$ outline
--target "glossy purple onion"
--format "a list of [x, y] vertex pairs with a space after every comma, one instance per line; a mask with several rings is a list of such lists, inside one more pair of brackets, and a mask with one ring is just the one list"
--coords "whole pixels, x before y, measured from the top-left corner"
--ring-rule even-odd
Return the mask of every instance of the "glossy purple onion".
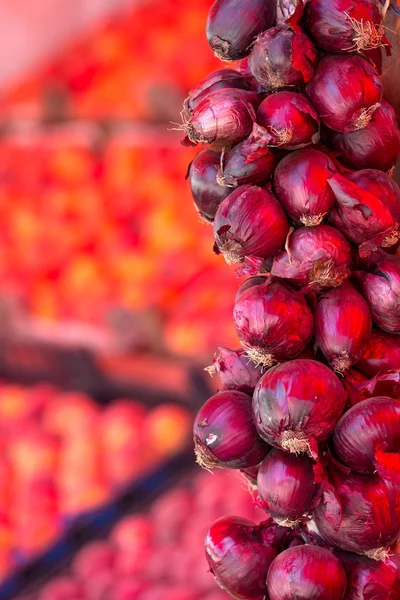
[[259, 34], [272, 26], [274, 22], [276, 13], [276, 0], [241, 0], [216, 0], [210, 10], [207, 21], [206, 32], [208, 41], [215, 55], [222, 61], [234, 61], [245, 57], [250, 53], [252, 44], [255, 39]]
[[347, 172], [346, 177], [355, 183], [365, 190], [377, 196], [389, 210], [393, 216], [396, 222], [400, 223], [400, 189], [397, 183], [388, 174], [376, 169], [364, 169], [362, 170]]
[[380, 328], [390, 333], [400, 334], [400, 256], [388, 256], [379, 260], [377, 267], [369, 273], [362, 271], [356, 273], [357, 279], [361, 287], [362, 292], [367, 301], [371, 311], [374, 322]]
[[315, 322], [315, 340], [331, 367], [336, 371], [342, 373], [356, 363], [362, 356], [371, 333], [372, 325], [371, 314], [367, 302], [355, 289], [350, 283], [346, 282], [339, 287], [330, 289], [321, 296], [314, 314]]
[[266, 577], [271, 563], [277, 554], [276, 550], [266, 543], [265, 538], [269, 535], [263, 525], [258, 526], [250, 521], [237, 517], [224, 517], [215, 521], [207, 533], [205, 540], [205, 549], [207, 561], [211, 571], [220, 587], [239, 600], [262, 600], [266, 594]]
[[271, 257], [284, 246], [289, 227], [286, 216], [281, 206], [274, 196], [260, 187], [248, 185], [244, 185], [232, 192], [220, 205], [216, 213], [214, 223], [215, 251], [222, 254], [228, 264], [233, 264], [243, 262], [244, 258], [249, 256], [259, 257], [263, 259]]
[[233, 314], [235, 328], [239, 338], [248, 355], [255, 363], [270, 366], [275, 362], [281, 360], [287, 360], [294, 357], [307, 347], [311, 339], [313, 328], [313, 318], [309, 307], [303, 296], [287, 283], [267, 280], [259, 285], [254, 285], [242, 293], [235, 302]]
[[212, 376], [215, 372], [219, 377], [222, 385], [227, 389], [231, 389], [241, 391], [251, 395], [257, 383], [261, 377], [263, 372], [261, 366], [256, 366], [248, 357], [243, 349], [231, 350], [222, 346], [217, 346], [217, 351], [214, 356], [213, 365], [206, 369]]
[[290, 527], [297, 523], [304, 515], [314, 508], [318, 496], [319, 486], [314, 480], [313, 461], [305, 455], [296, 455], [274, 448], [268, 454], [259, 467], [257, 478], [257, 488], [264, 509], [279, 525]]
[[258, 435], [252, 418], [251, 399], [246, 393], [232, 390], [217, 393], [208, 400], [199, 410], [194, 421], [194, 441], [196, 458], [198, 463], [205, 468], [224, 467], [239, 469], [253, 466], [259, 464], [266, 455], [268, 448]]
[[314, 226], [320, 224], [324, 217], [331, 209], [335, 201], [335, 197], [332, 190], [328, 184], [328, 180], [336, 173], [336, 168], [332, 160], [324, 153], [314, 149], [307, 148], [290, 154], [281, 161], [275, 171], [273, 181], [274, 188], [278, 198], [288, 216], [299, 225]]
[[361, 358], [357, 363], [356, 368], [368, 377], [373, 377], [379, 373], [383, 373], [400, 368], [400, 336], [374, 329], [366, 345], [365, 350]]
[[296, 230], [290, 236], [286, 245], [286, 249], [277, 253], [274, 258], [271, 271], [273, 276], [286, 279], [295, 286], [309, 286], [313, 290], [318, 292], [325, 288], [336, 287], [342, 284], [350, 275], [351, 252], [349, 244], [341, 233], [335, 228], [325, 225], [319, 225], [315, 227], [303, 227]]
[[203, 219], [208, 222], [213, 222], [218, 207], [231, 191], [229, 188], [225, 188], [218, 184], [217, 180], [217, 176], [220, 164], [220, 153], [214, 151], [210, 149], [204, 149], [196, 155], [189, 167], [188, 176], [195, 207], [198, 212]]
[[299, 545], [289, 548], [278, 555], [271, 564], [267, 579], [268, 596], [270, 600], [343, 600], [346, 589], [346, 574], [340, 561], [330, 550], [312, 545]]
[[378, 74], [368, 61], [356, 55], [325, 55], [320, 60], [315, 70], [314, 76], [307, 86], [307, 95], [324, 124], [335, 131], [346, 132], [356, 131], [365, 127], [369, 122], [374, 112], [380, 105], [382, 98], [382, 83]]
[[315, 456], [317, 452], [316, 444], [327, 440], [331, 434], [344, 409], [346, 396], [344, 389], [339, 379], [327, 366], [314, 360], [296, 359], [274, 367], [265, 373], [256, 386], [253, 396], [253, 412], [255, 425], [260, 436], [272, 446], [294, 453], [307, 452]]
[[266, 131], [266, 139], [269, 145], [291, 150], [299, 149], [319, 141], [319, 118], [314, 108], [308, 100], [300, 94], [288, 91], [283, 91], [267, 96], [260, 105], [257, 112], [257, 121]]
[[357, 169], [364, 169], [368, 168], [379, 169], [383, 171], [389, 171], [396, 163], [400, 154], [400, 131], [396, 114], [392, 106], [383, 100], [381, 106], [375, 110], [368, 125], [360, 130], [348, 133], [332, 132], [331, 141], [332, 147], [340, 153], [340, 157], [347, 166]]
[[400, 600], [400, 578], [399, 580], [396, 566], [390, 562], [376, 561], [366, 556], [362, 556], [344, 552], [340, 552], [338, 556], [345, 569], [347, 578], [347, 590], [344, 600]]
[[312, 78], [317, 57], [317, 52], [311, 40], [300, 30], [294, 32], [288, 25], [281, 25], [267, 30], [258, 37], [252, 50], [249, 60], [249, 66], [254, 76], [264, 89], [272, 91], [288, 86], [298, 85], [307, 82]]
[[219, 69], [211, 73], [194, 88], [189, 93], [184, 103], [184, 109], [187, 114], [190, 115], [203, 99], [211, 93], [220, 89], [229, 88], [237, 88], [245, 90], [251, 90], [251, 85], [247, 80], [240, 72], [233, 69]]

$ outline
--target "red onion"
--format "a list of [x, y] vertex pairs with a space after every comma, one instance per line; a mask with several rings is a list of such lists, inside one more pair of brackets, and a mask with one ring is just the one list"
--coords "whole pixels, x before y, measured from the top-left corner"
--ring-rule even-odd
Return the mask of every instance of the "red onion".
[[359, 473], [372, 474], [377, 471], [380, 476], [396, 483], [400, 483], [400, 401], [392, 398], [384, 397], [377, 397], [367, 399], [355, 405], [342, 416], [337, 425], [333, 437], [333, 447], [336, 455], [341, 462], [351, 469]]
[[253, 412], [255, 425], [260, 436], [271, 445], [294, 453], [307, 452], [316, 455], [316, 443], [322, 442], [328, 439], [343, 411], [345, 403], [345, 392], [339, 379], [328, 367], [316, 361], [303, 359], [297, 359], [274, 367], [265, 373], [256, 386], [253, 397]]
[[290, 527], [297, 523], [303, 515], [314, 508], [317, 498], [319, 486], [314, 481], [313, 461], [305, 455], [297, 456], [278, 449], [272, 449], [260, 465], [257, 478], [257, 486], [259, 495], [262, 501], [262, 506], [279, 525]]
[[272, 265], [271, 274], [277, 277], [286, 279], [294, 285], [303, 286], [309, 285], [312, 289], [318, 292], [325, 288], [338, 286], [350, 276], [351, 251], [350, 246], [343, 236], [338, 230], [326, 225], [319, 225], [315, 227], [303, 227], [296, 230], [289, 238], [287, 244], [287, 249], [276, 254]]
[[391, 398], [400, 399], [400, 370], [395, 370], [373, 376], [371, 379], [367, 379], [364, 375], [353, 369], [350, 369], [343, 378], [343, 383], [348, 395], [347, 405], [349, 408], [369, 398], [383, 396], [387, 396]]
[[349, 166], [358, 169], [373, 168], [388, 172], [396, 163], [400, 153], [400, 132], [396, 115], [394, 110], [391, 105], [383, 100], [381, 106], [375, 110], [368, 125], [360, 130], [348, 133], [334, 132], [332, 134], [331, 143], [334, 149], [339, 152], [344, 162]]
[[359, 284], [372, 312], [372, 317], [376, 325], [382, 329], [391, 333], [400, 334], [400, 256], [388, 256], [380, 260], [376, 269], [372, 273], [362, 272], [357, 272], [356, 274]]
[[369, 377], [399, 368], [400, 362], [400, 336], [394, 335], [377, 330], [373, 330], [363, 355], [356, 365], [357, 369]]
[[258, 135], [258, 127], [255, 123], [252, 134], [244, 141], [234, 147], [221, 161], [221, 166], [217, 176], [217, 181], [221, 186], [236, 187], [245, 184], [259, 184], [266, 183], [270, 178], [281, 157], [280, 151], [271, 150]]
[[238, 517], [224, 517], [215, 521], [207, 533], [205, 540], [206, 557], [211, 571], [220, 587], [238, 599], [247, 599], [262, 600], [266, 594], [266, 579], [269, 567], [278, 552], [273, 548], [264, 542], [264, 525], [257, 526], [249, 520]]
[[249, 66], [256, 80], [267, 90], [276, 90], [283, 87], [298, 85], [308, 81], [312, 78], [317, 57], [317, 51], [309, 38], [301, 30], [294, 32], [288, 25], [281, 25], [267, 30], [258, 37], [255, 43], [249, 59]]
[[197, 462], [205, 468], [224, 467], [239, 469], [258, 465], [267, 453], [267, 447], [257, 434], [252, 417], [251, 399], [247, 394], [237, 391], [223, 391], [214, 395], [201, 407], [196, 416], [194, 424], [194, 440]]
[[203, 99], [213, 92], [219, 89], [230, 88], [237, 88], [245, 90], [250, 90], [251, 88], [250, 84], [244, 76], [239, 72], [233, 69], [220, 69], [211, 73], [192, 90], [190, 91], [188, 96], [184, 102], [184, 109], [187, 114], [190, 115]]
[[369, 122], [374, 112], [380, 105], [382, 98], [382, 83], [380, 77], [371, 65], [365, 59], [355, 55], [344, 56], [338, 55], [324, 55], [319, 62], [312, 79], [307, 86], [307, 94], [324, 124], [334, 130], [342, 132], [350, 132], [364, 128]]
[[210, 149], [205, 149], [198, 153], [192, 162], [189, 167], [188, 174], [190, 185], [195, 207], [198, 212], [203, 219], [209, 222], [213, 222], [217, 209], [220, 204], [227, 196], [232, 191], [218, 184], [216, 179], [220, 162], [220, 153], [214, 151]]
[[319, 531], [322, 537], [327, 543], [348, 551], [367, 555], [378, 560], [385, 557], [387, 547], [396, 540], [400, 532], [400, 488], [376, 475], [366, 475], [353, 472], [346, 473], [341, 469], [332, 466], [329, 470], [329, 478], [331, 485], [327, 484], [320, 503], [314, 511], [314, 518]]
[[216, 0], [212, 6], [208, 15], [206, 31], [207, 38], [214, 53], [221, 61], [232, 61], [240, 59], [246, 56], [250, 53], [252, 43], [258, 34], [272, 26], [274, 22], [276, 13], [276, 0], [248, 0], [244, 2], [240, 0]]
[[296, 222], [308, 226], [314, 226], [319, 224], [334, 205], [335, 197], [327, 181], [337, 172], [334, 163], [326, 154], [314, 149], [304, 149], [288, 155], [280, 162], [275, 171], [273, 182], [276, 193], [288, 216]]
[[260, 105], [257, 114], [257, 121], [262, 127], [266, 129], [268, 144], [289, 150], [296, 150], [319, 141], [319, 118], [314, 108], [308, 100], [303, 95], [287, 91], [283, 91], [267, 96]]
[[246, 355], [243, 349], [231, 350], [222, 346], [217, 346], [218, 351], [214, 356], [213, 365], [206, 369], [211, 375], [218, 374], [222, 384], [226, 388], [241, 391], [247, 393], [252, 393], [257, 383], [262, 375], [262, 368], [254, 364]]
[[319, 300], [315, 314], [315, 338], [318, 346], [333, 369], [338, 372], [345, 371], [357, 362], [362, 356], [370, 335], [372, 327], [371, 316], [368, 305], [364, 299], [349, 282], [345, 282], [340, 287], [331, 289], [324, 293]]
[[219, 206], [214, 220], [215, 252], [223, 254], [227, 263], [232, 264], [242, 262], [246, 256], [254, 256], [262, 258], [272, 257], [284, 244], [289, 229], [289, 225], [284, 212], [276, 198], [262, 188], [245, 184], [231, 193]]
[[313, 329], [313, 317], [304, 297], [287, 283], [266, 280], [265, 282], [255, 285], [243, 292], [235, 302], [233, 314], [235, 327], [239, 338], [248, 355], [255, 363], [270, 367], [275, 361], [291, 359], [304, 350], [310, 341]]
[[262, 89], [260, 85], [254, 77], [250, 69], [249, 62], [249, 56], [239, 61], [237, 65], [238, 70], [249, 83], [253, 91], [260, 92]]
[[395, 565], [388, 562], [376, 561], [366, 556], [361, 556], [349, 553], [339, 552], [339, 558], [345, 569], [347, 580], [347, 588], [345, 600], [400, 600], [400, 582]]
[[244, 477], [246, 481], [250, 484], [251, 488], [252, 489], [256, 488], [258, 471], [260, 465], [255, 465], [257, 466], [246, 468], [248, 469], [241, 469], [240, 471], [241, 473]]
[[345, 177], [337, 173], [328, 182], [335, 195], [337, 202], [330, 214], [330, 222], [344, 234], [349, 241], [360, 245], [359, 252], [361, 257], [366, 257], [379, 246], [388, 247], [396, 243], [400, 235], [396, 222], [388, 207], [384, 202], [384, 195], [377, 195]]
[[186, 132], [189, 139], [192, 143], [214, 143], [221, 147], [232, 146], [248, 137], [252, 130], [255, 117], [254, 109], [258, 108], [263, 96], [254, 92], [237, 89], [219, 89], [206, 96], [197, 106], [189, 117], [182, 115], [184, 120], [182, 128]]
[[368, 0], [308, 0], [305, 11], [305, 23], [314, 41], [319, 47], [328, 52], [336, 52], [345, 53], [353, 51], [360, 51], [378, 47], [386, 41], [383, 36], [382, 17], [376, 4]]
[[400, 222], [400, 189], [396, 182], [388, 174], [376, 169], [364, 169], [358, 171], [348, 172], [346, 177], [358, 185], [362, 188], [378, 197], [389, 210], [393, 216], [396, 222]]
[[289, 548], [278, 555], [271, 564], [267, 579], [268, 596], [270, 600], [343, 600], [346, 589], [346, 574], [340, 561], [328, 549], [306, 544]]

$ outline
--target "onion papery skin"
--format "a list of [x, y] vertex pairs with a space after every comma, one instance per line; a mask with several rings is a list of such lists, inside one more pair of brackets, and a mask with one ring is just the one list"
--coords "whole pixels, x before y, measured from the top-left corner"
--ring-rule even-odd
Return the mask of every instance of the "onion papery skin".
[[248, 358], [243, 349], [231, 350], [222, 346], [217, 346], [217, 352], [214, 356], [213, 365], [206, 369], [211, 375], [217, 373], [223, 386], [227, 389], [231, 389], [241, 391], [249, 394], [253, 393], [255, 387], [264, 372], [261, 367], [256, 365]]
[[337, 201], [330, 215], [330, 222], [345, 235], [348, 240], [356, 244], [360, 244], [359, 252], [361, 257], [366, 257], [380, 246], [388, 247], [397, 243], [400, 235], [399, 227], [384, 200], [383, 194], [379, 195], [369, 191], [342, 175], [336, 174], [328, 182], [335, 195]]
[[303, 227], [296, 230], [291, 235], [287, 243], [287, 249], [279, 252], [275, 255], [270, 273], [274, 276], [286, 279], [292, 284], [298, 286], [309, 286], [313, 290], [318, 292], [325, 288], [336, 287], [342, 284], [350, 275], [351, 253], [350, 245], [342, 234], [335, 228], [323, 224], [315, 227]]
[[267, 96], [260, 105], [257, 112], [257, 123], [266, 129], [268, 144], [274, 146], [288, 150], [294, 150], [302, 148], [319, 141], [319, 128], [320, 120], [312, 104], [303, 95], [288, 91], [282, 91]]
[[252, 417], [252, 405], [251, 398], [243, 392], [231, 390], [216, 393], [199, 409], [194, 422], [194, 437], [195, 451], [198, 463], [205, 468], [222, 467], [237, 469], [251, 467], [260, 463], [268, 451], [268, 447], [257, 434]]
[[400, 153], [400, 132], [395, 111], [391, 105], [383, 100], [380, 107], [375, 110], [369, 123], [363, 129], [348, 133], [332, 132], [331, 137], [331, 143], [333, 148], [340, 153], [340, 157], [347, 166], [357, 169], [373, 168], [388, 172], [396, 163]]
[[267, 280], [265, 282], [251, 287], [242, 293], [235, 302], [233, 314], [235, 328], [239, 338], [249, 357], [256, 363], [267, 367], [281, 360], [288, 360], [294, 357], [307, 347], [311, 339], [313, 328], [313, 318], [309, 307], [304, 297], [291, 286], [283, 282]]
[[326, 366], [316, 361], [304, 359], [297, 359], [274, 367], [265, 373], [256, 386], [253, 396], [253, 415], [255, 425], [260, 436], [272, 446], [295, 453], [307, 452], [316, 455], [315, 444], [326, 441], [331, 434], [344, 409], [346, 397], [344, 389], [338, 377]]
[[207, 533], [205, 540], [205, 548], [206, 556], [210, 569], [214, 576], [218, 585], [236, 598], [245, 600], [249, 599], [260, 600], [266, 595], [266, 579], [269, 567], [277, 553], [275, 549], [264, 543], [262, 526], [257, 526], [250, 521], [237, 517], [224, 517], [215, 521]]
[[384, 373], [375, 375], [370, 380], [364, 375], [351, 368], [345, 375], [343, 379], [343, 384], [348, 394], [347, 405], [349, 408], [369, 398], [375, 397], [384, 396], [396, 399], [400, 399], [400, 370], [396, 370], [388, 371]]
[[397, 538], [400, 532], [400, 488], [388, 481], [384, 480], [378, 475], [365, 475], [354, 472], [346, 473], [333, 466], [329, 470], [329, 480], [332, 487], [327, 486], [323, 493], [321, 502], [314, 511], [314, 518], [320, 534], [327, 543], [347, 551], [359, 554], [368, 554], [371, 558], [380, 559], [385, 556], [385, 551]]
[[326, 155], [318, 150], [306, 148], [289, 154], [278, 165], [273, 176], [273, 185], [278, 198], [288, 216], [298, 225], [314, 226], [320, 224], [324, 218], [334, 205], [335, 197], [332, 190], [328, 184], [328, 180], [337, 172], [332, 160]]
[[388, 174], [376, 169], [364, 169], [359, 171], [349, 172], [345, 175], [349, 180], [355, 183], [363, 189], [377, 196], [389, 210], [396, 222], [400, 223], [400, 189], [398, 185]]
[[317, 46], [327, 52], [345, 53], [369, 49], [379, 46], [383, 37], [382, 18], [376, 4], [367, 0], [311, 0], [306, 4], [304, 20], [313, 40]]
[[268, 182], [276, 167], [282, 155], [279, 151], [276, 151], [265, 146], [261, 146], [253, 142], [251, 137], [232, 148], [227, 155], [223, 157], [218, 173], [217, 180], [220, 186], [230, 187], [232, 188], [247, 184], [262, 184]]
[[242, 141], [250, 135], [255, 117], [255, 112], [262, 100], [262, 96], [254, 92], [237, 89], [220, 89], [207, 95], [197, 106], [187, 119], [183, 114], [184, 120], [182, 128], [186, 131], [188, 138], [193, 144], [202, 143], [212, 144], [219, 149], [232, 146]]
[[220, 89], [230, 88], [228, 89], [236, 88], [249, 91], [251, 89], [251, 85], [241, 73], [233, 69], [220, 69], [211, 73], [194, 88], [189, 93], [184, 103], [184, 110], [189, 116], [193, 111], [201, 102], [201, 101], [211, 93]]
[[400, 368], [400, 336], [395, 335], [375, 329], [373, 330], [363, 355], [356, 365], [356, 368], [368, 377], [373, 377], [379, 373], [383, 373]]
[[[278, 25], [283, 25], [287, 23], [288, 19], [296, 14], [296, 10], [299, 11], [299, 4], [301, 4], [302, 0], [277, 0], [277, 6], [276, 21]], [[302, 17], [300, 13], [299, 18]]]
[[218, 207], [231, 191], [229, 188], [225, 188], [218, 184], [216, 179], [220, 163], [220, 153], [214, 151], [210, 149], [204, 149], [196, 155], [189, 168], [188, 175], [195, 208], [203, 219], [208, 222], [213, 222]]
[[312, 545], [306, 544], [289, 548], [278, 555], [271, 564], [267, 579], [267, 587], [270, 600], [343, 600], [346, 589], [346, 576], [343, 566], [330, 550]]
[[260, 187], [248, 185], [244, 185], [232, 192], [220, 205], [216, 213], [214, 224], [215, 250], [223, 255], [228, 264], [242, 263], [246, 256], [253, 256], [265, 259], [271, 257], [284, 246], [289, 229], [289, 225], [283, 209], [275, 197]]
[[400, 600], [400, 581], [398, 577], [397, 570], [393, 564], [386, 563], [374, 560], [368, 557], [345, 552], [340, 552], [338, 556], [345, 570], [347, 578], [347, 588], [344, 600]]
[[294, 32], [288, 25], [282, 25], [265, 30], [256, 40], [249, 59], [249, 66], [255, 78], [266, 91], [274, 91], [287, 86], [295, 86], [307, 82], [312, 78], [317, 57], [317, 51], [310, 39], [300, 30]]
[[257, 479], [257, 486], [259, 495], [262, 501], [262, 506], [278, 524], [290, 527], [296, 524], [308, 511], [312, 510], [318, 494], [319, 486], [314, 481], [313, 461], [307, 455], [296, 455], [274, 448], [268, 454], [259, 467]]
[[380, 260], [376, 269], [370, 273], [360, 271], [356, 273], [357, 280], [361, 286], [362, 292], [367, 301], [370, 308], [374, 322], [380, 328], [390, 333], [400, 334], [400, 256], [389, 256]]
[[368, 398], [354, 406], [343, 415], [336, 426], [332, 439], [333, 447], [335, 454], [344, 465], [359, 473], [372, 474], [376, 471], [383, 477], [400, 483], [400, 401], [386, 397]]
[[368, 61], [356, 55], [325, 55], [320, 59], [312, 79], [307, 86], [307, 95], [324, 124], [332, 130], [343, 132], [349, 132], [361, 129], [367, 125], [371, 118], [373, 113], [380, 105], [382, 98], [382, 83], [378, 74]]
[[250, 0], [245, 3], [240, 0], [216, 0], [210, 10], [207, 21], [206, 30], [207, 39], [215, 55], [222, 61], [234, 61], [245, 57], [250, 53], [252, 43], [259, 34], [269, 28], [274, 24], [276, 12], [276, 0]]
[[345, 282], [340, 287], [331, 289], [323, 293], [319, 300], [315, 313], [315, 340], [331, 367], [336, 371], [342, 373], [356, 363], [361, 357], [371, 334], [372, 326], [371, 314], [367, 303], [349, 282]]

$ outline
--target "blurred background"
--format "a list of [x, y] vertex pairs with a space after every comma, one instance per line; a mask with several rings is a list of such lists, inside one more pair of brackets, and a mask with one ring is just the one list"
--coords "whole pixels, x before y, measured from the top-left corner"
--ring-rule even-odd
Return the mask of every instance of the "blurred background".
[[188, 91], [220, 64], [210, 50], [203, 31], [211, 0], [68, 0], [0, 0], [0, 8], [0, 314], [0, 599], [21, 597], [37, 600], [151, 600], [163, 596], [174, 600], [219, 599], [226, 594], [216, 588], [203, 556], [202, 540], [210, 522], [228, 512], [258, 519], [245, 482], [230, 474], [212, 476], [196, 467], [190, 438], [194, 411], [218, 385], [202, 370], [211, 361], [217, 343], [234, 348], [238, 345], [230, 318], [237, 281], [235, 274], [212, 251], [212, 228], [200, 222], [184, 175], [197, 150], [182, 147], [179, 132], [172, 131]]

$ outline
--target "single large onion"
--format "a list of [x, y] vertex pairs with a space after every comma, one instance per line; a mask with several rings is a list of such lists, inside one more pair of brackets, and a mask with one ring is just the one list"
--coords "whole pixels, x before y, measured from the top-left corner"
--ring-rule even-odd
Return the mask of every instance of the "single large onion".
[[252, 43], [259, 34], [272, 26], [274, 22], [276, 13], [276, 0], [249, 0], [245, 3], [241, 0], [216, 0], [210, 10], [207, 21], [206, 34], [211, 47], [217, 57], [224, 61], [232, 61], [240, 59], [250, 54]]
[[200, 465], [206, 468], [221, 467], [226, 467], [238, 469], [249, 467], [259, 464], [266, 455], [268, 448], [258, 435], [252, 418], [251, 399], [246, 393], [230, 390], [215, 394], [201, 407], [196, 416], [194, 424], [194, 442], [197, 461]]
[[396, 540], [400, 532], [400, 488], [387, 480], [383, 480], [379, 475], [366, 475], [353, 472], [345, 473], [341, 469], [332, 466], [329, 470], [329, 479], [331, 486], [327, 485], [322, 497], [322, 501], [314, 511], [314, 518], [320, 534], [327, 543], [348, 551], [367, 555], [378, 560], [385, 557], [387, 548]]
[[207, 533], [205, 540], [206, 557], [211, 571], [220, 587], [239, 600], [262, 600], [265, 596], [267, 591], [266, 584], [266, 579], [269, 567], [278, 552], [265, 542], [266, 532], [263, 525], [257, 526], [249, 520], [238, 517], [224, 517], [215, 521]]
[[314, 480], [313, 461], [305, 455], [295, 455], [276, 448], [270, 451], [259, 467], [257, 478], [257, 486], [259, 495], [262, 501], [262, 506], [277, 523], [283, 526], [291, 527], [299, 521], [302, 516], [314, 508], [318, 496], [319, 486]]
[[391, 334], [378, 330], [373, 330], [361, 359], [357, 363], [356, 368], [369, 377], [373, 377], [379, 373], [383, 373], [400, 368], [400, 336]]
[[294, 357], [307, 347], [311, 339], [313, 328], [313, 318], [309, 307], [303, 296], [288, 284], [266, 279], [266, 280], [243, 291], [235, 303], [233, 314], [235, 327], [239, 338], [248, 355], [255, 363], [270, 366], [275, 362], [281, 360], [287, 360]]
[[399, 227], [385, 202], [384, 193], [380, 194], [368, 190], [340, 174], [335, 174], [328, 182], [335, 195], [337, 202], [330, 215], [330, 222], [344, 234], [349, 241], [360, 245], [360, 256], [365, 257], [380, 246], [389, 247], [397, 242], [400, 236]]
[[274, 174], [273, 183], [278, 198], [289, 217], [297, 223], [309, 226], [314, 226], [320, 224], [324, 217], [331, 209], [335, 201], [334, 193], [328, 184], [328, 180], [337, 172], [334, 163], [326, 154], [314, 149], [304, 149], [290, 154], [283, 159], [277, 167]]
[[351, 469], [359, 473], [372, 474], [376, 471], [384, 478], [400, 484], [400, 401], [392, 398], [384, 397], [376, 397], [367, 399], [355, 405], [342, 416], [335, 429], [333, 437], [333, 447], [336, 455], [342, 463]]
[[356, 276], [371, 310], [373, 320], [377, 326], [386, 331], [398, 334], [400, 333], [400, 256], [393, 256], [387, 255], [387, 257], [380, 259], [376, 268], [371, 273], [363, 272], [357, 272]]
[[210, 149], [204, 149], [196, 155], [189, 167], [188, 174], [190, 185], [195, 207], [199, 214], [205, 221], [212, 222], [218, 207], [230, 192], [230, 188], [225, 188], [218, 184], [216, 179], [220, 163], [220, 153], [214, 151]]
[[400, 223], [400, 188], [393, 178], [381, 171], [376, 169], [364, 169], [346, 173], [346, 177], [358, 185], [363, 189], [377, 196], [389, 210], [393, 216], [396, 222]]
[[358, 56], [324, 55], [317, 66], [313, 77], [307, 86], [307, 94], [324, 124], [335, 131], [349, 132], [361, 129], [367, 125], [376, 109], [380, 106], [382, 98], [382, 83], [380, 77], [368, 61]]
[[245, 77], [239, 72], [233, 69], [220, 69], [211, 73], [194, 88], [189, 93], [184, 102], [184, 109], [187, 114], [190, 115], [203, 99], [211, 93], [219, 89], [228, 88], [237, 88], [245, 90], [250, 90], [251, 86]]
[[276, 252], [284, 246], [289, 227], [288, 221], [282, 208], [274, 196], [262, 188], [245, 184], [231, 193], [220, 205], [216, 213], [214, 223], [215, 249], [217, 253], [222, 253], [227, 263], [232, 264], [242, 262], [246, 256], [260, 257], [264, 259], [272, 257]]
[[345, 391], [338, 377], [326, 366], [316, 361], [304, 359], [297, 359], [274, 367], [265, 373], [258, 383], [253, 394], [253, 412], [255, 425], [260, 436], [271, 445], [294, 453], [307, 452], [316, 455], [316, 443], [327, 441], [344, 409], [345, 403]]
[[383, 36], [382, 17], [376, 4], [368, 0], [308, 0], [305, 11], [305, 23], [314, 41], [319, 47], [328, 52], [336, 52], [343, 53], [366, 50], [380, 46], [383, 42]]
[[400, 579], [399, 579], [396, 566], [390, 562], [376, 561], [366, 556], [362, 556], [344, 552], [340, 552], [338, 557], [345, 568], [347, 579], [347, 590], [344, 600], [400, 600]]
[[270, 600], [343, 600], [346, 589], [346, 576], [343, 566], [330, 550], [312, 545], [306, 544], [292, 547], [280, 553], [271, 564], [267, 579], [268, 593]]
[[375, 110], [369, 123], [363, 129], [347, 133], [332, 132], [331, 142], [334, 149], [339, 152], [344, 163], [353, 168], [360, 169], [371, 168], [389, 171], [397, 162], [400, 152], [400, 132], [395, 111], [389, 103], [382, 101], [381, 106]]
[[340, 286], [350, 275], [351, 252], [349, 244], [341, 233], [335, 228], [325, 225], [319, 225], [315, 227], [303, 227], [298, 229], [289, 237], [286, 250], [278, 252], [274, 258], [271, 271], [272, 275], [285, 279], [294, 285], [303, 286], [309, 285], [311, 289], [318, 292], [324, 288]]
[[214, 356], [213, 365], [205, 369], [212, 375], [217, 372], [223, 386], [227, 389], [232, 389], [248, 393], [253, 393], [255, 387], [262, 375], [262, 368], [254, 364], [248, 357], [243, 349], [231, 350], [222, 346], [217, 346], [217, 352]]
[[319, 118], [313, 106], [305, 97], [300, 94], [288, 91], [283, 91], [267, 96], [259, 106], [257, 114], [257, 121], [266, 131], [268, 144], [289, 150], [294, 150], [299, 149], [319, 141]]
[[233, 146], [248, 137], [252, 131], [255, 112], [261, 102], [262, 96], [254, 92], [237, 89], [220, 89], [209, 94], [198, 104], [189, 117], [183, 115], [184, 121], [182, 128], [186, 132], [189, 139], [193, 144], [202, 143], [216, 144], [220, 148]]
[[339, 287], [331, 289], [324, 293], [319, 300], [315, 313], [315, 338], [318, 346], [333, 369], [338, 372], [345, 371], [357, 362], [361, 357], [371, 334], [372, 326], [371, 314], [367, 303], [361, 295], [354, 288], [350, 283], [346, 282]]
[[255, 43], [249, 59], [249, 66], [256, 80], [268, 91], [273, 91], [286, 86], [298, 85], [308, 81], [312, 78], [317, 57], [317, 51], [309, 38], [300, 30], [295, 32], [286, 24], [269, 29], [260, 35]]

